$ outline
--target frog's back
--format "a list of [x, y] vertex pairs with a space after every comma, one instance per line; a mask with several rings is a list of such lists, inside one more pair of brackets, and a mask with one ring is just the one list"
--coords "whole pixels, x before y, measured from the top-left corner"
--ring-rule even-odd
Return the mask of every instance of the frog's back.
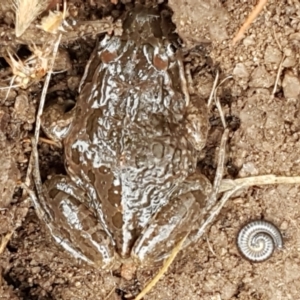
[[[103, 221], [117, 245], [117, 249], [122, 256], [127, 255], [136, 239], [158, 209], [170, 200], [179, 183], [185, 179], [196, 163], [195, 153], [187, 140], [187, 133], [183, 122], [188, 99], [182, 81], [184, 77], [181, 62], [165, 45], [166, 41], [160, 33], [158, 39], [153, 33], [152, 26], [158, 26], [161, 21], [157, 15], [147, 16], [143, 12], [129, 17], [130, 27], [121, 38], [113, 37], [107, 41], [102, 42], [91, 61], [90, 69], [94, 74], [86, 73], [85, 83], [76, 107], [77, 116], [65, 141], [71, 145], [66, 152], [69, 173], [85, 190], [87, 185], [96, 193], [103, 216]], [[143, 36], [137, 36], [138, 30], [130, 20], [143, 28]]]

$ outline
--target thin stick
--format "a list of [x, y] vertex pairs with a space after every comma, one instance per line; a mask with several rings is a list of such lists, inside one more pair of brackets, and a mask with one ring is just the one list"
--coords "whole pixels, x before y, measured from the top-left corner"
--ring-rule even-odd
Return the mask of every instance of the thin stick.
[[0, 256], [3, 253], [5, 248], [6, 248], [7, 244], [9, 241], [14, 231], [15, 230], [13, 230], [9, 232], [1, 239], [0, 250]]
[[143, 298], [156, 284], [164, 274], [165, 273], [166, 273], [169, 267], [172, 263], [181, 249], [183, 244], [185, 241], [189, 233], [189, 231], [174, 248], [171, 253], [170, 255], [164, 263], [163, 267], [162, 267], [158, 273], [146, 286], [138, 295], [135, 299], [135, 300], [139, 300]]
[[215, 89], [214, 93], [214, 97], [215, 103], [219, 112], [222, 123], [224, 128], [226, 128], [227, 127], [225, 118], [219, 99], [219, 97], [217, 97], [217, 92], [219, 87], [226, 81], [231, 78], [232, 78], [232, 75], [230, 75], [228, 76], [221, 81]]
[[224, 133], [223, 133], [219, 149], [218, 159], [218, 163], [216, 173], [214, 180], [212, 191], [210, 195], [206, 204], [206, 210], [209, 211], [210, 209], [215, 203], [217, 199], [217, 196], [219, 192], [220, 185], [222, 181], [223, 175], [224, 166], [226, 153], [226, 145], [228, 138], [229, 133], [229, 129], [225, 129]]
[[217, 70], [216, 76], [214, 82], [210, 95], [210, 96], [208, 100], [207, 106], [210, 107], [215, 94], [215, 90], [217, 86], [219, 78], [219, 70]]
[[49, 69], [46, 77], [45, 80], [41, 96], [39, 107], [37, 114], [36, 124], [34, 137], [37, 142], [39, 138], [40, 127], [41, 123], [41, 116], [43, 112], [44, 105], [49, 84], [51, 78], [52, 72], [54, 66], [55, 60], [58, 50], [59, 45], [61, 40], [62, 35], [61, 33], [58, 37], [56, 42], [54, 43], [53, 52], [52, 58], [49, 64]]
[[236, 35], [232, 41], [233, 46], [234, 44], [242, 38], [244, 33], [255, 19], [259, 14], [262, 10], [263, 8], [266, 4], [268, 0], [260, 0], [256, 6], [254, 8]]
[[262, 175], [258, 176], [250, 177], [235, 179], [236, 180], [227, 179], [223, 179], [220, 185], [219, 193], [224, 192], [229, 190], [234, 189], [237, 187], [247, 187], [257, 185], [257, 186], [261, 185], [280, 184], [300, 184], [300, 176], [289, 177], [272, 175]]
[[[48, 212], [45, 199], [44, 200], [42, 189], [42, 185], [39, 167], [39, 161], [37, 147], [40, 132], [41, 120], [41, 116], [43, 112], [44, 105], [47, 92], [55, 60], [62, 35], [61, 33], [57, 39], [53, 47], [53, 53], [52, 58], [49, 65], [49, 69], [45, 80], [42, 92], [38, 110], [36, 118], [36, 123], [34, 136], [32, 139], [32, 151], [31, 155], [34, 168], [33, 169], [33, 176], [37, 192], [38, 197], [40, 201], [34, 201], [35, 208], [41, 216], [44, 216], [43, 211], [47, 213], [49, 218], [51, 214]], [[31, 194], [31, 198], [34, 199], [32, 196]]]
[[52, 140], [46, 138], [40, 137], [39, 138], [39, 142], [45, 143], [51, 145], [58, 147], [59, 147], [59, 144]]
[[281, 44], [280, 44], [275, 31], [275, 27], [273, 28], [274, 38], [275, 40], [281, 52], [282, 52], [282, 48]]
[[277, 74], [274, 87], [271, 95], [271, 99], [273, 99], [277, 89], [278, 84], [282, 69], [282, 65], [285, 58], [285, 55], [283, 55], [282, 59], [279, 65]]
[[209, 249], [216, 258], [217, 256], [217, 255], [213, 249], [211, 244], [210, 243], [209, 239], [207, 238], [206, 237], [206, 241]]
[[104, 300], [108, 300], [113, 293], [115, 291], [116, 287], [113, 287], [109, 293], [105, 298]]

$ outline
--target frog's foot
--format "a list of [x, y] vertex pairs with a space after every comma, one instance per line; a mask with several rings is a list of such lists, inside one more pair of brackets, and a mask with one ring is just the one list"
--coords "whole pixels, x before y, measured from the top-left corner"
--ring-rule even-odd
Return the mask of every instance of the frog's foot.
[[65, 101], [63, 102], [57, 101], [47, 106], [41, 118], [41, 125], [43, 130], [47, 137], [53, 140], [60, 145], [61, 140], [65, 137], [69, 129], [71, 123], [74, 117], [74, 110], [67, 111], [75, 104], [71, 101]]
[[113, 263], [114, 253], [114, 249], [109, 238], [94, 215], [84, 204], [85, 196], [83, 191], [74, 185], [70, 179], [64, 176], [55, 176], [45, 183], [45, 187], [48, 191], [47, 200], [48, 209], [51, 213], [51, 221], [47, 225], [54, 239], [66, 250], [75, 257], [83, 260], [90, 264], [95, 264], [104, 268], [109, 266]]

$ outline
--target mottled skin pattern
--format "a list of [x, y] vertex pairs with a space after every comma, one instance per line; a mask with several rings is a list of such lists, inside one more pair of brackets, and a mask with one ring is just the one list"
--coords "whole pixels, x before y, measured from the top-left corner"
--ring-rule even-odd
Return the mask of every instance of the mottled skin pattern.
[[[47, 192], [47, 205], [52, 220], [48, 225], [55, 239], [75, 256], [89, 262], [104, 266], [110, 265], [116, 255], [123, 259], [132, 257], [144, 264], [162, 260], [175, 244], [190, 230], [196, 228], [201, 201], [211, 190], [209, 181], [196, 171], [197, 158], [205, 144], [208, 127], [206, 104], [195, 95], [189, 95], [182, 62], [179, 51], [174, 52], [163, 31], [163, 20], [156, 10], [137, 7], [134, 11], [128, 15], [124, 23], [124, 34], [120, 37], [107, 37], [99, 43], [90, 60], [81, 84], [80, 96], [74, 109], [61, 119], [61, 124], [68, 125], [58, 131], [59, 121], [54, 122], [55, 126], [44, 130], [51, 136], [61, 140], [64, 148], [66, 169], [69, 176], [55, 176], [44, 185]], [[54, 118], [53, 109], [49, 108], [50, 117], [46, 110], [44, 119], [49, 123]]]

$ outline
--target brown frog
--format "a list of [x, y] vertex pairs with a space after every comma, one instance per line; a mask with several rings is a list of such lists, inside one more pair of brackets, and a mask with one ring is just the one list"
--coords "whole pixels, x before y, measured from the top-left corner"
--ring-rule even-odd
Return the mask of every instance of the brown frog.
[[138, 6], [125, 18], [122, 37], [107, 36], [99, 43], [88, 64], [80, 88], [80, 96], [73, 110], [67, 113], [59, 120], [51, 122], [60, 108], [56, 106], [48, 109], [44, 117], [44, 130], [48, 135], [61, 141], [64, 148], [67, 176], [57, 175], [48, 180], [44, 186], [47, 194], [44, 209], [49, 218], [47, 224], [55, 240], [76, 257], [93, 264], [104, 267], [110, 266], [116, 257], [123, 260], [132, 258], [142, 264], [157, 262], [161, 261], [185, 235], [199, 226], [199, 217], [203, 201], [211, 190], [211, 183], [196, 170], [197, 159], [206, 142], [208, 129], [207, 106], [197, 95], [189, 95], [187, 82], [180, 52], [174, 50], [164, 31], [164, 18], [159, 13], [158, 9]]

